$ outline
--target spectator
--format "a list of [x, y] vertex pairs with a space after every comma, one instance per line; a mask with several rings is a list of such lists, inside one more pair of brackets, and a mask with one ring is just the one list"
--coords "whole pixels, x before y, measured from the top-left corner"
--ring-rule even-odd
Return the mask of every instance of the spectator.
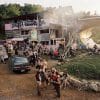
[[48, 64], [46, 60], [44, 58], [43, 61], [43, 71], [45, 72], [47, 68]]
[[57, 59], [58, 55], [58, 51], [59, 50], [55, 49], [53, 54], [55, 58], [56, 57]]
[[3, 51], [0, 51], [0, 61], [4, 63], [5, 63], [4, 54], [3, 56]]
[[41, 68], [38, 72], [37, 70], [36, 76], [34, 77], [36, 77], [37, 85], [37, 92], [40, 97], [41, 93], [41, 87], [45, 86], [46, 78], [45, 74]]
[[51, 46], [49, 54], [52, 59], [53, 56], [53, 50]]

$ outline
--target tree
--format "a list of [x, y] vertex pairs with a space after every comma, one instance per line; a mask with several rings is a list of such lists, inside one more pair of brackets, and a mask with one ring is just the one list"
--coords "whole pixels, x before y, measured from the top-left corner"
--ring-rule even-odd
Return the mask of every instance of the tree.
[[7, 14], [8, 16], [6, 17], [11, 17], [20, 15], [20, 12], [21, 8], [19, 4], [9, 4], [7, 7]]
[[78, 44], [80, 40], [80, 38], [79, 33], [78, 33], [81, 28], [81, 26], [78, 22], [76, 17], [72, 17], [74, 18], [70, 19], [71, 23], [69, 27], [67, 27], [67, 33], [65, 33], [65, 40], [67, 40], [67, 44], [65, 46], [64, 58], [66, 58], [67, 57], [71, 47], [72, 47], [73, 43], [77, 43]]
[[43, 7], [39, 5], [37, 5], [25, 4], [22, 8], [21, 13], [24, 14], [31, 14], [36, 12], [40, 12], [43, 11]]
[[7, 16], [7, 5], [3, 4], [1, 5], [0, 6], [0, 15], [2, 18], [6, 18]]
[[3, 18], [10, 18], [10, 17], [22, 15], [27, 14], [31, 14], [36, 12], [40, 12], [43, 11], [43, 7], [40, 5], [36, 5], [26, 4], [23, 6], [18, 5], [20, 4], [11, 4], [5, 5], [7, 4], [4, 4], [0, 5], [0, 16]]
[[2, 17], [0, 15], [0, 39], [4, 39], [5, 36], [4, 31], [4, 22]]

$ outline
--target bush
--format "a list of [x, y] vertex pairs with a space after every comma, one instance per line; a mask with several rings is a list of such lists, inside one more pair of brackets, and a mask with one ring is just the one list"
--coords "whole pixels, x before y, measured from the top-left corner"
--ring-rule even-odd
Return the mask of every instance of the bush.
[[74, 75], [79, 78], [86, 79], [95, 79], [99, 80], [100, 78], [100, 56], [96, 55], [98, 56], [87, 56], [80, 58], [81, 57], [77, 57], [73, 59], [69, 62], [59, 67], [61, 70], [66, 70], [67, 68], [68, 73], [72, 75]]

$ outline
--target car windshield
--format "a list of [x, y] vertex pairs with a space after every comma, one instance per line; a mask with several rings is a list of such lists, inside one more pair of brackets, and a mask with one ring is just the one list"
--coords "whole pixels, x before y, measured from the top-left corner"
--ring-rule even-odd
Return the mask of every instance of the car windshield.
[[28, 59], [24, 57], [16, 57], [14, 61], [14, 65], [18, 64], [16, 65], [20, 64], [23, 64], [28, 63]]

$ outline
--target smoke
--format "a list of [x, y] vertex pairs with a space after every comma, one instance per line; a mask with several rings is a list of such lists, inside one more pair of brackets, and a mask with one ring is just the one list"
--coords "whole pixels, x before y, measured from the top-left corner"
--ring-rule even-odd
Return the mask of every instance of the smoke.
[[80, 38], [78, 33], [81, 28], [81, 24], [78, 22], [78, 18], [77, 14], [75, 14], [71, 6], [69, 6], [67, 7], [52, 8], [48, 8], [44, 13], [44, 17], [43, 20], [44, 18], [44, 23], [49, 25], [50, 24], [61, 25], [61, 26], [64, 31], [64, 34], [63, 32], [65, 39], [66, 41], [67, 39], [65, 49], [65, 54], [66, 56], [69, 51], [70, 46], [74, 43], [79, 40], [80, 42]]
[[[77, 18], [78, 18], [74, 12], [72, 8], [72, 6], [66, 6], [68, 7], [64, 7], [54, 8], [56, 7], [52, 8], [47, 8], [45, 12], [44, 13], [44, 19], [45, 23], [49, 23], [47, 24], [51, 23], [54, 24], [58, 24], [64, 27], [69, 28], [69, 27], [74, 28], [74, 31], [76, 31], [76, 29], [78, 29], [80, 25], [78, 25], [78, 23]], [[75, 28], [76, 26], [77, 28]]]
[[73, 11], [71, 7], [60, 7], [58, 8], [49, 8], [45, 11], [44, 16], [45, 21], [48, 23], [58, 24], [65, 25], [66, 24], [65, 21], [67, 17], [68, 16], [73, 14]]

